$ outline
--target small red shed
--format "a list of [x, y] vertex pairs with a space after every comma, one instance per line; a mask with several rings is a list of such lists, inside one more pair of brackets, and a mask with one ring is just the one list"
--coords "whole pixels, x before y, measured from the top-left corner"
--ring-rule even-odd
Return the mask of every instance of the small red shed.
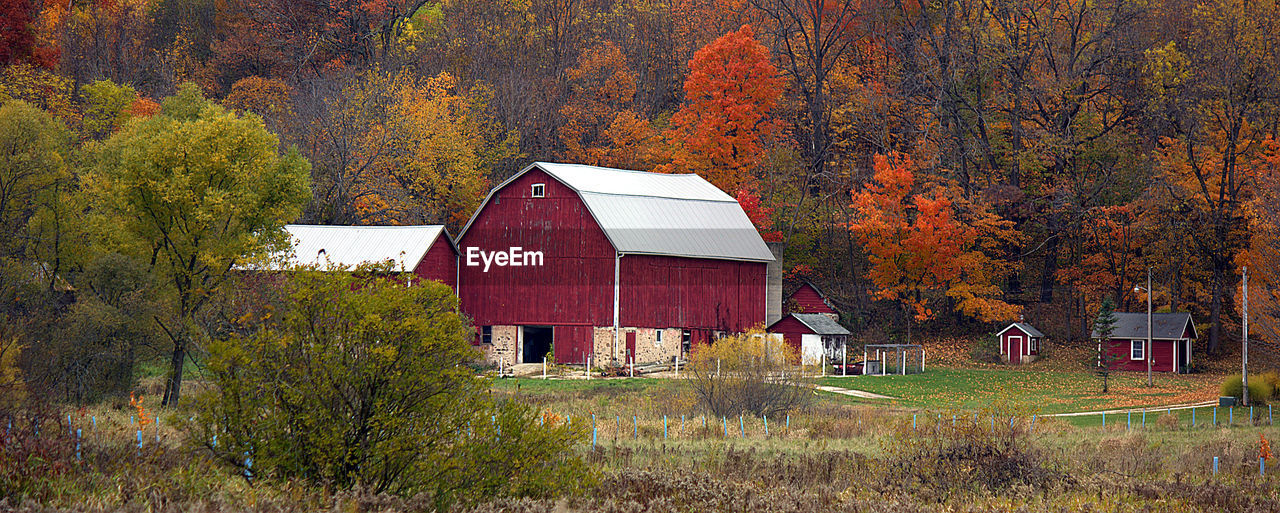
[[850, 332], [827, 315], [819, 313], [790, 313], [766, 328], [769, 333], [782, 334], [785, 343], [798, 351], [805, 362], [819, 361], [824, 351], [828, 357], [837, 356], [841, 345], [847, 342]]
[[1016, 322], [997, 333], [1002, 359], [1011, 364], [1028, 363], [1038, 358], [1039, 352], [1044, 335], [1031, 325], [1023, 322]]
[[420, 279], [440, 281], [457, 291], [458, 266], [458, 251], [442, 225], [384, 226], [285, 225], [293, 245], [293, 251], [286, 256], [289, 264], [300, 265], [313, 264], [324, 265], [328, 264], [340, 268], [352, 268], [363, 263], [375, 263], [391, 261], [397, 270], [411, 272]]
[[1144, 371], [1148, 370], [1148, 359], [1152, 371], [1186, 373], [1191, 362], [1193, 341], [1198, 337], [1195, 326], [1189, 312], [1151, 314], [1151, 344], [1148, 348], [1148, 313], [1122, 313], [1118, 312], [1114, 314], [1116, 320], [1109, 339], [1102, 340], [1095, 328], [1093, 338], [1098, 340], [1099, 365], [1108, 362], [1113, 370]]
[[804, 281], [800, 285], [788, 298], [784, 303], [790, 307], [794, 313], [804, 313], [837, 314], [836, 310], [828, 299], [819, 291], [817, 287], [810, 282]]

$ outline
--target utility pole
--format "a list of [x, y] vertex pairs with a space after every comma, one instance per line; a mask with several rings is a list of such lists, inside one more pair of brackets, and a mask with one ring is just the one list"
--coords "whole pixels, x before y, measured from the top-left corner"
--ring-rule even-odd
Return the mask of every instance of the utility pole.
[[1242, 328], [1243, 332], [1242, 345], [1242, 390], [1243, 406], [1249, 406], [1248, 375], [1247, 365], [1248, 360], [1248, 283], [1247, 266], [1242, 267], [1242, 288], [1243, 310], [1243, 317]]
[[1152, 331], [1153, 324], [1152, 319], [1152, 300], [1151, 277], [1151, 267], [1148, 267], [1146, 292], [1147, 292], [1147, 302], [1148, 306], [1147, 319], [1147, 334], [1146, 351], [1144, 351], [1144, 356], [1147, 361], [1147, 383], [1149, 387], [1153, 385], [1152, 372], [1152, 342], [1153, 338]]

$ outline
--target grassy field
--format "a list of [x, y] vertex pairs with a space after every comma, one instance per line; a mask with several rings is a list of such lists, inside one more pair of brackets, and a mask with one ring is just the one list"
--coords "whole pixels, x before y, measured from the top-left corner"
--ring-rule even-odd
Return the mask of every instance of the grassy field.
[[1146, 375], [1141, 373], [1116, 373], [1112, 375], [1108, 394], [1101, 393], [1101, 380], [1088, 372], [1076, 372], [1003, 368], [989, 369], [935, 367], [926, 369], [926, 373], [903, 376], [860, 376], [819, 378], [820, 384], [866, 391], [893, 397], [890, 403], [897, 406], [943, 410], [971, 410], [999, 401], [1029, 413], [1059, 413], [1191, 403], [1216, 398], [1221, 377], [1212, 375], [1178, 375], [1156, 372], [1153, 387], [1146, 387]]

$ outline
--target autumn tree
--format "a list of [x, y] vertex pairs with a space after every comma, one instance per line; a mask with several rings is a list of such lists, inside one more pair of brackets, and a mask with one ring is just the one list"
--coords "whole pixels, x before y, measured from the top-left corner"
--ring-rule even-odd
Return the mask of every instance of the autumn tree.
[[1234, 263], [1248, 242], [1245, 206], [1256, 189], [1256, 180], [1274, 150], [1266, 141], [1274, 134], [1276, 101], [1280, 96], [1280, 40], [1272, 36], [1280, 29], [1280, 8], [1273, 3], [1252, 3], [1241, 0], [1220, 0], [1198, 6], [1192, 11], [1190, 32], [1184, 37], [1148, 51], [1148, 83], [1157, 111], [1154, 120], [1170, 128], [1173, 135], [1162, 139], [1155, 156], [1165, 184], [1163, 192], [1171, 203], [1178, 205], [1189, 226], [1199, 227], [1192, 242], [1210, 270], [1209, 353], [1219, 352], [1223, 335], [1224, 301], [1229, 300]]
[[685, 105], [671, 118], [672, 128], [666, 135], [673, 149], [671, 163], [658, 167], [669, 172], [688, 172], [697, 173], [724, 190], [736, 190], [753, 185], [752, 171], [764, 158], [763, 140], [777, 133], [781, 123], [770, 115], [781, 97], [783, 81], [769, 59], [769, 51], [755, 40], [753, 30], [748, 24], [725, 35], [699, 50], [689, 64], [691, 72], [685, 82]]
[[237, 115], [205, 99], [194, 84], [185, 84], [178, 94], [165, 100], [158, 115], [131, 125], [92, 150], [86, 193], [95, 200], [94, 210], [102, 217], [103, 238], [123, 252], [151, 262], [152, 270], [166, 284], [165, 291], [174, 311], [173, 320], [156, 317], [172, 348], [163, 404], [176, 405], [181, 393], [182, 373], [188, 354], [203, 335], [196, 317], [227, 281], [234, 264], [284, 241], [283, 225], [296, 219], [306, 196], [308, 163], [293, 149], [281, 155], [278, 139], [264, 128], [261, 119], [252, 114]]
[[925, 321], [936, 315], [932, 304], [944, 296], [950, 298], [957, 312], [988, 322], [1007, 320], [1015, 317], [1020, 309], [1001, 300], [1001, 291], [995, 283], [1008, 268], [984, 254], [996, 237], [1007, 236], [1008, 222], [989, 215], [967, 220], [958, 218], [954, 194], [941, 185], [917, 181], [917, 168], [908, 155], [895, 153], [875, 156], [875, 176], [865, 189], [854, 194], [853, 205], [857, 213], [850, 227], [865, 246], [871, 266], [869, 276], [876, 289], [876, 298], [894, 301], [900, 304], [906, 317], [907, 339], [911, 339], [911, 321]]
[[454, 229], [464, 221], [486, 192], [488, 169], [517, 156], [518, 136], [498, 123], [487, 109], [492, 92], [480, 86], [463, 95], [455, 80], [449, 73], [422, 80], [407, 70], [393, 73], [373, 69], [354, 78], [338, 94], [326, 101], [321, 113], [310, 120], [311, 131], [306, 134], [309, 151], [315, 160], [314, 191], [307, 218], [317, 222], [340, 224], [389, 223], [447, 223]]
[[653, 158], [652, 151], [657, 145], [656, 136], [647, 118], [632, 108], [636, 88], [635, 78], [623, 54], [617, 45], [607, 41], [583, 51], [577, 65], [565, 72], [569, 89], [567, 101], [560, 111], [564, 123], [558, 129], [560, 141], [564, 148], [561, 158], [568, 162], [631, 169], [650, 169]]
[[[1098, 207], [1085, 215], [1081, 228], [1084, 233], [1080, 259], [1076, 264], [1063, 270], [1059, 277], [1062, 282], [1069, 284], [1088, 299], [1089, 304], [1101, 297], [1127, 298], [1145, 268], [1142, 250], [1148, 241], [1148, 227], [1144, 221], [1138, 217], [1138, 205]], [[1120, 306], [1125, 306], [1126, 300], [1120, 299]]]
[[26, 256], [33, 243], [28, 236], [28, 224], [38, 213], [56, 202], [58, 189], [70, 181], [70, 134], [65, 125], [48, 114], [20, 100], [11, 100], [0, 103], [0, 257], [21, 258]]
[[[800, 188], [801, 194], [794, 206], [795, 213], [801, 212], [810, 193], [810, 186], [817, 180], [827, 176], [831, 150], [830, 123], [831, 108], [828, 89], [830, 76], [841, 57], [861, 35], [854, 27], [862, 16], [862, 3], [848, 0], [748, 0], [749, 4], [763, 15], [766, 21], [763, 25], [771, 36], [771, 45], [778, 50], [784, 70], [791, 79], [791, 84], [798, 90], [803, 108], [803, 119], [795, 124], [803, 139], [800, 146], [805, 158], [804, 178]], [[784, 240], [789, 241], [798, 219], [798, 215], [792, 215]]]

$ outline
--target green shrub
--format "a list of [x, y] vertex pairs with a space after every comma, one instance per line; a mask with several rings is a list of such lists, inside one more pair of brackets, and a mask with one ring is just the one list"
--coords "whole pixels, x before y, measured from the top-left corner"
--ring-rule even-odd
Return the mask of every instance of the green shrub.
[[[1271, 399], [1275, 389], [1273, 384], [1268, 382], [1266, 376], [1254, 376], [1249, 383], [1249, 394], [1251, 402], [1265, 403]], [[1226, 379], [1222, 384], [1220, 388], [1221, 395], [1239, 398], [1243, 397], [1242, 388], [1242, 378], [1240, 374], [1236, 374]]]
[[211, 344], [208, 364], [212, 388], [198, 397], [193, 440], [221, 460], [262, 477], [296, 479], [348, 489], [433, 496], [442, 511], [455, 502], [509, 494], [542, 497], [576, 489], [584, 483], [582, 464], [570, 446], [583, 440], [584, 432], [561, 424], [538, 422], [536, 412], [510, 404], [497, 404], [488, 397], [489, 380], [477, 377], [466, 364], [476, 356], [469, 343], [473, 332], [457, 309], [457, 298], [447, 286], [433, 281], [406, 287], [385, 268], [361, 268], [357, 273], [302, 270], [291, 274], [287, 284], [288, 298], [277, 324], [250, 334]]

